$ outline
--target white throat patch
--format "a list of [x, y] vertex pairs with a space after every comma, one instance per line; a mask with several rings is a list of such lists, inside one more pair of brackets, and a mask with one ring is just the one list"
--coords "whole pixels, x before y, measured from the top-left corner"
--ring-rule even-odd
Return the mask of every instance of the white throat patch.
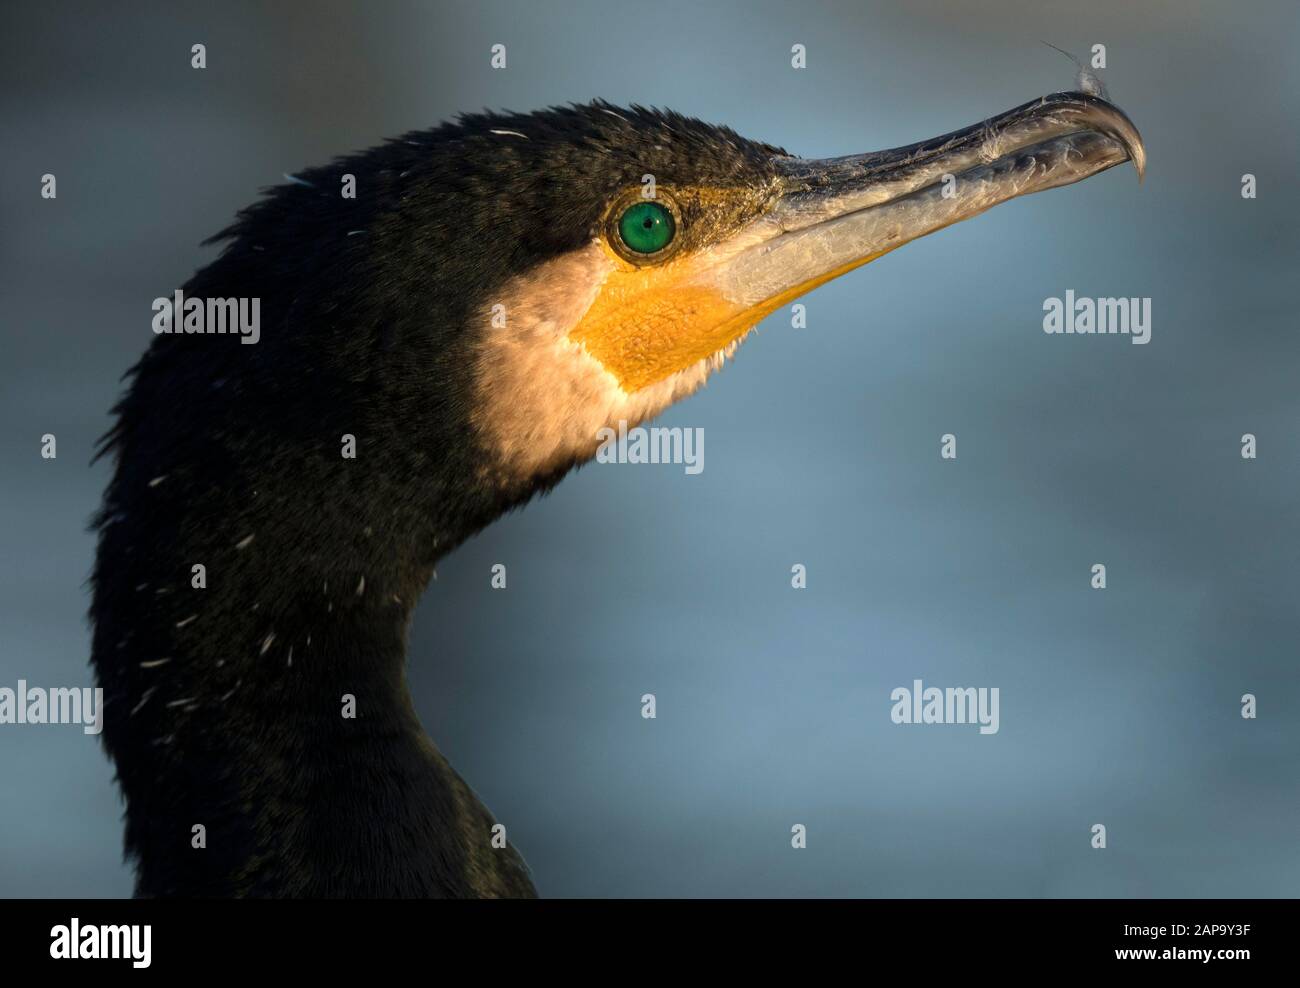
[[[595, 241], [586, 248], [544, 264], [528, 274], [509, 281], [479, 316], [485, 327], [475, 359], [474, 376], [476, 399], [473, 423], [498, 459], [495, 471], [505, 480], [521, 481], [573, 461], [591, 459], [599, 445], [598, 431], [605, 427], [617, 429], [621, 420], [631, 427], [656, 415], [673, 403], [693, 393], [736, 350], [743, 336], [718, 352], [657, 383], [631, 393], [624, 391], [615, 377], [581, 345], [570, 341], [568, 334], [587, 312], [615, 263]], [[492, 327], [492, 305], [505, 306], [505, 326]]]

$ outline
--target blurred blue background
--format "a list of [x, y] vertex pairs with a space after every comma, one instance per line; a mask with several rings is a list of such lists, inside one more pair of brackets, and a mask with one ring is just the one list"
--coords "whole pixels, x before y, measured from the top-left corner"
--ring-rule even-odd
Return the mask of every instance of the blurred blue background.
[[[720, 375], [661, 422], [705, 429], [705, 473], [668, 466], [590, 466], [446, 559], [415, 617], [409, 674], [418, 709], [433, 738], [508, 828], [546, 896], [1293, 896], [1300, 892], [1297, 640], [1300, 341], [1296, 319], [1298, 11], [1296, 4], [1004, 2], [481, 2], [260, 5], [7, 4], [0, 18], [0, 333], [0, 684], [89, 685], [86, 587], [94, 543], [85, 530], [108, 474], [87, 465], [124, 371], [149, 344], [148, 305], [214, 255], [197, 245], [282, 174], [471, 109], [526, 109], [596, 97], [671, 107], [813, 157], [890, 147], [955, 129], [1050, 91], [1073, 88], [1073, 67], [1040, 40], [1081, 52], [1105, 43], [1109, 92], [1143, 130], [1151, 164], [1144, 187], [1127, 166], [1066, 189], [1012, 203], [892, 254], [808, 296], [806, 330], [773, 315]], [[73, 727], [0, 727], [0, 895], [124, 896], [133, 886], [120, 854], [120, 802], [99, 744]], [[937, 686], [998, 686], [1001, 732], [891, 724], [889, 692], [918, 678]], [[1044, 335], [1041, 302], [1064, 293], [1152, 297], [1153, 341]], [[39, 436], [58, 434], [58, 460], [39, 459]], [[939, 436], [958, 435], [958, 461], [939, 459]], [[509, 590], [488, 588], [494, 562], [509, 566]], [[1088, 588], [1092, 563], [1108, 565], [1109, 589]], [[1241, 433], [1259, 436], [1259, 459], [1240, 459]], [[38, 197], [44, 172], [58, 175], [58, 200]], [[1259, 696], [1259, 719], [1240, 718], [1242, 693]], [[508, 45], [508, 69], [489, 68], [492, 44]], [[791, 564], [808, 566], [808, 589], [790, 589]], [[791, 824], [808, 826], [807, 850], [790, 849]], [[788, 67], [793, 43], [807, 45], [807, 70]], [[1244, 172], [1258, 176], [1259, 199], [1240, 198]], [[1108, 826], [1108, 849], [1089, 847], [1092, 824]], [[658, 719], [640, 718], [644, 692], [657, 694]], [[208, 68], [189, 68], [194, 42], [207, 45]]]

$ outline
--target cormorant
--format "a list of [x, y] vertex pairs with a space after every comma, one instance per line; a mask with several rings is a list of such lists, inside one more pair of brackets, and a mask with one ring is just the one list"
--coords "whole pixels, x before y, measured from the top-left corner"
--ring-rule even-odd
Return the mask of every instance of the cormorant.
[[[439, 559], [503, 513], [547, 490], [596, 451], [601, 427], [644, 421], [697, 389], [762, 317], [821, 284], [912, 240], [1020, 195], [1069, 184], [1130, 159], [1142, 174], [1144, 147], [1130, 119], [1103, 98], [1076, 92], [1049, 95], [962, 130], [893, 151], [813, 161], [671, 112], [597, 102], [524, 114], [474, 114], [302, 173], [246, 209], [216, 238], [225, 250], [182, 287], [189, 298], [260, 299], [260, 340], [250, 347], [234, 336], [180, 332], [158, 335], [136, 366], [101, 449], [116, 461], [101, 513], [93, 589], [93, 667], [105, 694], [104, 735], [126, 802], [125, 846], [142, 896], [532, 896], [535, 888], [516, 850], [493, 845], [493, 817], [426, 736], [413, 708], [404, 673], [409, 618]], [[356, 180], [356, 198], [339, 194], [346, 175]]]

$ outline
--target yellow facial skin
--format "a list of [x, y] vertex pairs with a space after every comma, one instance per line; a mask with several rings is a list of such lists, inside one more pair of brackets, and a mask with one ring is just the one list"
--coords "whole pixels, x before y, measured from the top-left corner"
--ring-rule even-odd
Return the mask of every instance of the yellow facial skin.
[[660, 381], [724, 349], [768, 315], [815, 288], [888, 252], [884, 251], [861, 258], [802, 283], [754, 306], [746, 307], [736, 304], [708, 283], [706, 266], [695, 255], [681, 254], [659, 266], [638, 268], [620, 261], [621, 267], [610, 274], [587, 313], [568, 335], [613, 374], [624, 391], [629, 393]]
[[[618, 236], [613, 222], [606, 222], [601, 244], [613, 267], [588, 311], [567, 334], [616, 378], [621, 388], [629, 393], [661, 381], [721, 351], [742, 336], [766, 316], [813, 289], [888, 252], [893, 246], [819, 273], [756, 304], [736, 302], [721, 289], [716, 276], [736, 250], [776, 231], [756, 235], [753, 231], [762, 214], [764, 196], [747, 189], [691, 188], [665, 191], [678, 215], [687, 217], [685, 235], [664, 260], [635, 263], [611, 246], [610, 239]], [[618, 199], [610, 217], [614, 220], [637, 197], [630, 193]]]
[[658, 382], [720, 351], [781, 304], [778, 298], [768, 307], [745, 308], [728, 299], [711, 281], [709, 273], [726, 259], [717, 248], [761, 213], [764, 200], [775, 191], [738, 188], [695, 187], [660, 191], [656, 198], [669, 200], [679, 218], [678, 239], [665, 259], [634, 262], [611, 246], [617, 216], [638, 197], [633, 191], [617, 199], [600, 242], [613, 267], [588, 311], [567, 334], [616, 378], [621, 388], [629, 393]]
[[629, 393], [659, 381], [725, 347], [749, 326], [737, 329], [731, 324], [742, 314], [717, 291], [694, 282], [695, 266], [690, 255], [657, 267], [617, 269], [610, 274], [588, 312], [570, 332], [569, 339], [580, 344], [617, 379], [621, 388]]

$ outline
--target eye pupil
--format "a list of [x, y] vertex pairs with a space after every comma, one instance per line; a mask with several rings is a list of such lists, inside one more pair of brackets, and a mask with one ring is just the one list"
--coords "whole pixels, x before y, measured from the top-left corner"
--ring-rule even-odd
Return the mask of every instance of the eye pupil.
[[640, 201], [629, 206], [621, 215], [617, 224], [617, 233], [624, 247], [636, 254], [654, 254], [665, 249], [675, 238], [675, 222], [672, 212], [662, 203], [654, 201]]

